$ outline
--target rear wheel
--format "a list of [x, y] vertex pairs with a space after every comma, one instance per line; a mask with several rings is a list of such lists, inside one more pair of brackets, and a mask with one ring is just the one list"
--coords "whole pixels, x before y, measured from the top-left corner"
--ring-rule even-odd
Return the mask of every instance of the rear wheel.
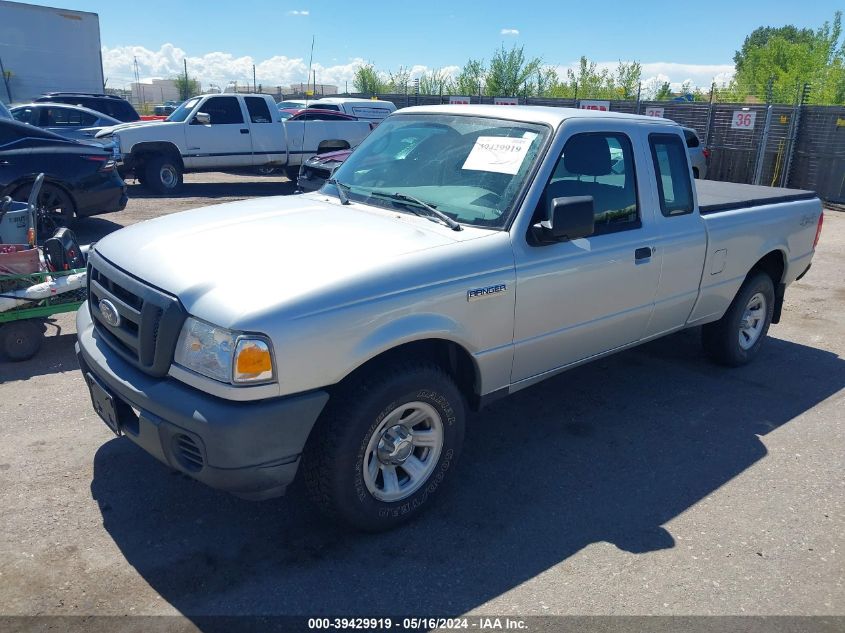
[[759, 272], [749, 277], [743, 284], [724, 316], [719, 321], [703, 326], [702, 336], [705, 352], [717, 362], [730, 366], [738, 366], [748, 363], [757, 355], [770, 326], [775, 304], [774, 285], [770, 276], [765, 273]]
[[304, 454], [302, 467], [306, 486], [312, 499], [324, 513], [363, 530], [378, 531], [392, 528], [414, 517], [425, 509], [455, 464], [463, 442], [465, 414], [463, 398], [450, 376], [432, 363], [395, 364], [348, 385], [332, 397], [326, 410], [313, 430]]
[[13, 361], [22, 361], [30, 359], [40, 350], [44, 337], [44, 327], [41, 322], [30, 320], [22, 320], [6, 323], [0, 327], [0, 347], [7, 358]]
[[[38, 197], [38, 231], [39, 237], [51, 237], [57, 228], [68, 226], [71, 222], [74, 216], [75, 207], [71, 198], [63, 189], [54, 184], [44, 182]], [[16, 190], [12, 196], [16, 200], [26, 200], [29, 196], [32, 186], [28, 185]]]
[[143, 170], [143, 175], [141, 182], [147, 187], [156, 193], [164, 195], [172, 195], [177, 193], [182, 186], [183, 182], [183, 173], [179, 162], [170, 156], [166, 155], [156, 155], [148, 159], [145, 164]]

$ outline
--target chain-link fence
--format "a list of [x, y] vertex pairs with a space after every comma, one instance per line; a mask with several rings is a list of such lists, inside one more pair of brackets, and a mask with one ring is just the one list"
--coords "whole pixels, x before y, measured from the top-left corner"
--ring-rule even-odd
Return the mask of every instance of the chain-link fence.
[[[515, 99], [519, 104], [564, 107], [591, 106], [618, 112], [662, 116], [695, 130], [710, 154], [707, 179], [814, 190], [826, 201], [845, 204], [845, 106], [777, 105], [691, 101], [597, 100], [588, 104], [582, 99], [528, 97]], [[415, 105], [431, 105], [451, 102], [449, 95], [384, 94], [377, 97], [392, 102], [399, 108]], [[499, 98], [484, 95], [461, 98], [474, 104], [495, 104]], [[342, 95], [368, 99], [372, 95], [352, 94]]]

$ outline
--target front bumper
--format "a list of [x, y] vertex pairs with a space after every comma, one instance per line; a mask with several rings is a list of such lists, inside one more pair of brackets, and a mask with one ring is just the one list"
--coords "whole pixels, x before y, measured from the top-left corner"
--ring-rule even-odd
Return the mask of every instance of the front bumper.
[[[154, 378], [133, 367], [112, 351], [94, 329], [86, 302], [77, 313], [77, 355], [83, 375], [92, 374], [112, 396], [121, 421], [121, 431], [133, 442], [164, 463], [212, 487], [251, 499], [261, 499], [282, 495], [294, 478], [306, 440], [329, 397], [325, 391], [318, 390], [293, 396], [245, 402], [224, 400], [190, 387], [172, 378]], [[185, 456], [186, 441], [190, 449], [189, 460]]]

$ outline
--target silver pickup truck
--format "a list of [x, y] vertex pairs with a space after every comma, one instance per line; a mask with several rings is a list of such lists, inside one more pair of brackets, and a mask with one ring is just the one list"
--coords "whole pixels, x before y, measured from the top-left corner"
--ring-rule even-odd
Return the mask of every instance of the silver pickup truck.
[[809, 270], [822, 222], [822, 205], [811, 192], [692, 180], [682, 128], [662, 119], [550, 107], [457, 106], [408, 107], [388, 117], [353, 153], [319, 192], [226, 204], [171, 215], [122, 229], [99, 242], [89, 257], [89, 302], [79, 310], [77, 354], [96, 410], [113, 431], [122, 434], [166, 464], [209, 485], [255, 500], [280, 495], [299, 472], [314, 501], [331, 516], [368, 531], [389, 528], [423, 511], [453, 471], [461, 449], [467, 412], [580, 364], [689, 327], [702, 326], [704, 350], [723, 365], [742, 365], [757, 356], [770, 324], [779, 321], [786, 287]]

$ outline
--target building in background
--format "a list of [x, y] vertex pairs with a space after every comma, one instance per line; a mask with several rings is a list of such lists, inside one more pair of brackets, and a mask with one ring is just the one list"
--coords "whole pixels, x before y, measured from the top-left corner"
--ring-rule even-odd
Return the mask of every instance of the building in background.
[[143, 81], [131, 83], [129, 100], [134, 104], [160, 104], [169, 101], [181, 101], [179, 90], [174, 80], [170, 79], [152, 79]]
[[6, 102], [26, 102], [46, 92], [70, 91], [102, 93], [104, 89], [104, 80], [102, 67], [99, 19], [96, 13], [85, 12], [0, 0], [0, 64], [2, 68], [0, 79], [0, 99]]

